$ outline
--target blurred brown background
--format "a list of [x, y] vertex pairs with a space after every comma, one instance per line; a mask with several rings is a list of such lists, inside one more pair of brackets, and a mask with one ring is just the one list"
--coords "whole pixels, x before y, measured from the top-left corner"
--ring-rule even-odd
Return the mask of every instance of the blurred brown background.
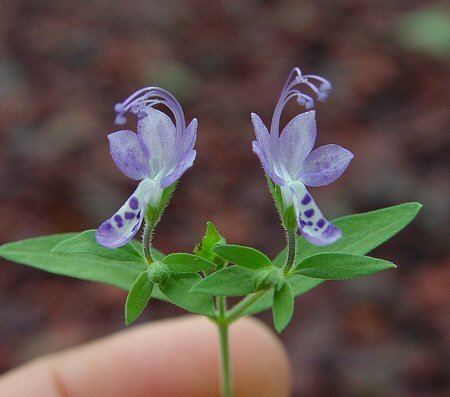
[[[448, 244], [449, 156], [449, 8], [442, 3], [419, 1], [128, 1], [2, 1], [0, 11], [0, 243], [39, 235], [95, 228], [124, 202], [137, 184], [117, 171], [109, 155], [106, 134], [119, 128], [113, 125], [113, 104], [144, 85], [159, 85], [172, 91], [181, 101], [188, 119], [200, 118], [196, 164], [183, 178], [156, 234], [155, 245], [165, 251], [190, 251], [203, 234], [206, 220], [212, 220], [229, 241], [253, 245], [273, 256], [284, 246], [283, 235], [257, 158], [251, 151], [252, 131], [249, 112], [255, 111], [268, 123], [285, 78], [293, 66], [329, 78], [335, 86], [329, 101], [318, 105], [319, 144], [337, 143], [355, 152], [355, 158], [343, 177], [327, 188], [312, 189], [316, 199], [328, 218], [371, 210], [408, 201], [420, 201], [426, 206], [414, 224], [373, 254], [398, 263], [399, 269], [356, 281], [328, 283], [297, 300], [295, 319], [282, 335], [294, 365], [295, 396], [337, 396], [444, 396], [449, 394], [447, 372], [450, 284]], [[69, 346], [124, 328], [122, 307], [126, 292], [107, 286], [56, 276], [2, 261], [0, 277], [0, 371], [5, 371], [37, 355]], [[143, 317], [146, 322], [182, 313], [178, 309], [156, 301]], [[292, 104], [286, 114], [292, 116], [302, 110]], [[270, 324], [270, 312], [260, 316]]]

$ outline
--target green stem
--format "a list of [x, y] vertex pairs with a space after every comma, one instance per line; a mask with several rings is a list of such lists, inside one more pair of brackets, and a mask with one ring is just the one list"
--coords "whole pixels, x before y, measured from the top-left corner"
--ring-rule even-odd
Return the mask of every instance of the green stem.
[[286, 230], [287, 246], [288, 251], [285, 264], [284, 264], [283, 268], [285, 272], [287, 274], [294, 264], [295, 260], [296, 252], [296, 240], [297, 234], [296, 229], [292, 228]]
[[154, 224], [151, 222], [146, 218], [144, 222], [145, 223], [144, 228], [143, 236], [142, 239], [142, 243], [144, 255], [147, 260], [149, 264], [153, 263], [153, 259], [151, 255], [151, 243], [153, 231]]
[[222, 387], [222, 391], [223, 397], [232, 397], [232, 380], [229, 343], [229, 333], [228, 335], [229, 324], [226, 317], [226, 310], [227, 310], [225, 297], [216, 297], [217, 309], [217, 323], [219, 332], [221, 353], [221, 369]]
[[237, 320], [245, 310], [255, 303], [255, 302], [267, 292], [267, 290], [261, 290], [247, 296], [243, 299], [230, 310], [228, 311], [226, 319], [229, 324]]

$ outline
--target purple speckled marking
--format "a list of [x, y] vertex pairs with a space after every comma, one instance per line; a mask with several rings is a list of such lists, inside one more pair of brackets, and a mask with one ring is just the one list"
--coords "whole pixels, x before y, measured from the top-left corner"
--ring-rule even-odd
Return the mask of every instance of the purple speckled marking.
[[122, 228], [123, 226], [123, 220], [121, 216], [117, 214], [117, 215], [114, 216], [114, 220], [116, 223], [118, 227], [118, 228]]
[[134, 219], [135, 215], [133, 212], [125, 212], [124, 216], [126, 220], [129, 220]]
[[309, 209], [305, 211], [304, 214], [307, 218], [311, 218], [314, 214], [314, 209]]
[[317, 223], [318, 228], [322, 228], [325, 224], [325, 221], [322, 217]]
[[139, 211], [136, 216], [136, 219], [140, 219], [141, 211]]
[[113, 226], [112, 224], [108, 222], [109, 223], [106, 223], [104, 227], [106, 231], [111, 232], [113, 230]]
[[308, 194], [306, 194], [301, 201], [302, 206], [303, 205], [306, 205], [311, 202], [311, 196]]
[[300, 224], [303, 226], [307, 224], [306, 223], [304, 220], [300, 220]]
[[135, 210], [138, 209], [139, 205], [139, 203], [138, 199], [134, 196], [132, 196], [129, 201], [129, 205], [131, 209]]
[[313, 222], [312, 221], [308, 221], [306, 224], [306, 225], [311, 226], [313, 225]]

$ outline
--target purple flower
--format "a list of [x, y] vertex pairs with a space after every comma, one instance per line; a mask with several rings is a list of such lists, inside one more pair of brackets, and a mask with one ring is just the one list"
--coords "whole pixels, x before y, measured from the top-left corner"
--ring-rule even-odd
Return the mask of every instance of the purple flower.
[[256, 135], [256, 139], [253, 143], [253, 150], [258, 156], [267, 175], [271, 178], [273, 182], [280, 186], [284, 208], [294, 205], [298, 226], [303, 236], [310, 242], [316, 245], [327, 245], [333, 243], [342, 237], [342, 231], [324, 218], [319, 208], [305, 186], [320, 186], [329, 184], [341, 176], [354, 156], [351, 152], [335, 144], [331, 144], [320, 147], [312, 151], [316, 138], [316, 130], [315, 111], [311, 110], [300, 114], [295, 117], [288, 123], [280, 134], [280, 119], [282, 111], [289, 100], [295, 98], [299, 104], [309, 109], [314, 106], [313, 98], [299, 91], [298, 86], [303, 85], [309, 87], [315, 94], [318, 100], [325, 100], [332, 85], [328, 81], [318, 76], [310, 75], [302, 75], [299, 68], [294, 68], [287, 79], [275, 108], [269, 132], [258, 115], [252, 113], [252, 120]]
[[[196, 139], [197, 119], [193, 119], [187, 128], [182, 107], [172, 94], [163, 89], [155, 87], [147, 87], [136, 92], [123, 102], [115, 105], [116, 117], [115, 124], [124, 124], [126, 120], [125, 116], [128, 111], [134, 114], [138, 117], [137, 134], [128, 130], [117, 131], [108, 135], [111, 155], [116, 165], [124, 174], [133, 179], [141, 181], [133, 194], [117, 212], [100, 226], [96, 233], [96, 239], [99, 244], [109, 248], [116, 248], [130, 241], [137, 232], [145, 215], [148, 204], [158, 209], [161, 199], [163, 190], [179, 179], [182, 175], [193, 163], [197, 152], [193, 148]], [[156, 105], [163, 105], [168, 108], [173, 115], [176, 124], [164, 113], [153, 108]]]

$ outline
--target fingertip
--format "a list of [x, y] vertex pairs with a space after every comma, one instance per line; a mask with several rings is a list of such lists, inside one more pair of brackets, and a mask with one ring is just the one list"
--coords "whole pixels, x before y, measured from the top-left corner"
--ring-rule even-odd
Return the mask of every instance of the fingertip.
[[[209, 320], [196, 316], [187, 316], [179, 318], [141, 325], [89, 344], [37, 360], [0, 379], [0, 396], [4, 390], [15, 391], [11, 396], [56, 396], [60, 395], [121, 397], [131, 395], [135, 397], [171, 397], [180, 396], [211, 397], [220, 396], [219, 336], [215, 325]], [[230, 341], [236, 397], [288, 397], [290, 392], [290, 365], [284, 348], [274, 332], [259, 320], [248, 318], [238, 321], [230, 326]]]
[[253, 317], [249, 317], [240, 320], [231, 326], [230, 333], [232, 354], [234, 365], [234, 372], [237, 394], [238, 397], [248, 397], [252, 396], [267, 397], [289, 397], [291, 389], [291, 368], [289, 359], [286, 351], [279, 338], [271, 328], [263, 322]]

